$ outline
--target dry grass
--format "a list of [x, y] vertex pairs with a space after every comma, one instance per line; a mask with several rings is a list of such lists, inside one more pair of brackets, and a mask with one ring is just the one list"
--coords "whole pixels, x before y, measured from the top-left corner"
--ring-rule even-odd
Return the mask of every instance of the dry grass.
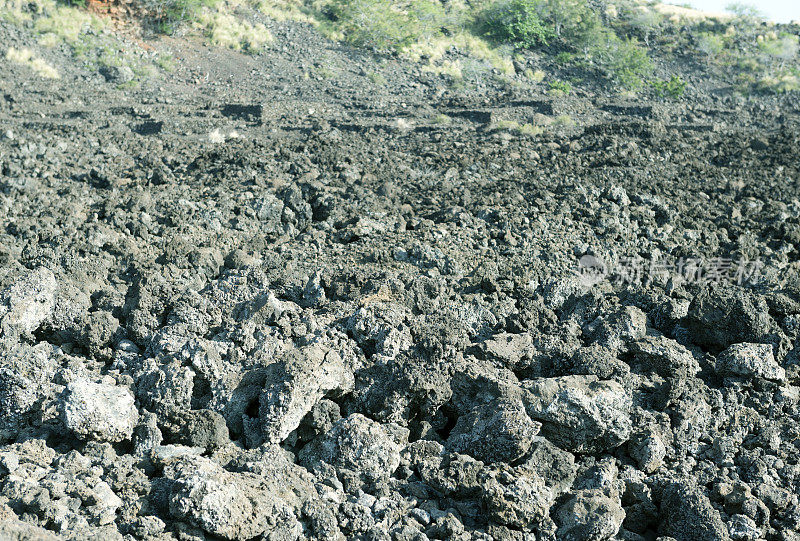
[[249, 52], [257, 52], [265, 48], [275, 40], [267, 28], [261, 23], [254, 24], [236, 17], [223, 6], [217, 12], [204, 8], [201, 12], [195, 25], [202, 33], [211, 45]]
[[27, 66], [41, 77], [49, 79], [57, 79], [60, 77], [57, 70], [42, 59], [34, 56], [34, 54], [29, 48], [17, 49], [10, 47], [6, 54], [6, 59], [18, 64]]

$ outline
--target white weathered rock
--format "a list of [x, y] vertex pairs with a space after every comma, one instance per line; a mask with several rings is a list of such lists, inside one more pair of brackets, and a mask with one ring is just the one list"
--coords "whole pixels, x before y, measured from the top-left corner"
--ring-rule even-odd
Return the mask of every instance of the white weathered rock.
[[40, 343], [32, 346], [22, 343], [7, 345], [0, 342], [0, 429], [11, 429], [25, 424], [29, 415], [35, 415], [38, 407], [51, 392], [53, 377], [57, 366], [52, 354], [53, 346], [46, 343]]
[[57, 285], [54, 274], [46, 268], [39, 268], [26, 274], [11, 286], [0, 294], [0, 327], [6, 333], [15, 331], [26, 333], [31, 333], [38, 329], [41, 325], [54, 311]]
[[72, 382], [67, 386], [60, 406], [63, 423], [67, 429], [80, 439], [114, 442], [130, 439], [138, 419], [138, 412], [134, 403], [134, 397], [128, 388], [94, 383], [85, 379], [79, 379]]
[[580, 490], [556, 510], [555, 517], [559, 525], [557, 539], [580, 541], [603, 541], [613, 538], [618, 532], [625, 517], [625, 512], [617, 499], [610, 497], [600, 490]]
[[260, 408], [259, 412], [265, 437], [268, 442], [279, 443], [286, 439], [300, 424], [305, 415], [310, 412], [315, 404], [325, 396], [336, 391], [340, 392], [351, 389], [354, 382], [353, 373], [335, 351], [318, 346], [312, 346], [299, 351], [290, 353], [285, 360], [270, 366], [266, 386], [260, 398]]
[[477, 459], [487, 463], [498, 462], [513, 462], [526, 454], [532, 443], [533, 439], [539, 432], [541, 424], [530, 419], [520, 401], [514, 402], [495, 401], [478, 407], [471, 412], [459, 418], [447, 441], [448, 448], [454, 452], [470, 455]]
[[531, 380], [523, 385], [528, 391], [524, 396], [525, 406], [530, 417], [541, 422], [543, 435], [561, 447], [572, 452], [595, 452], [614, 448], [628, 440], [632, 427], [631, 417], [632, 399], [621, 385], [613, 381], [601, 381], [595, 376], [566, 376]]
[[255, 472], [229, 472], [208, 458], [196, 456], [186, 456], [165, 467], [164, 476], [173, 481], [169, 495], [169, 510], [174, 517], [185, 520], [211, 534], [227, 539], [251, 539], [262, 535], [273, 535], [277, 538], [294, 539], [300, 535], [302, 528], [297, 516], [305, 500], [314, 496], [313, 485], [299, 473], [302, 469], [288, 462], [277, 452]]
[[730, 346], [718, 356], [716, 365], [717, 371], [723, 374], [748, 377], [760, 377], [766, 379], [778, 381], [783, 381], [787, 378], [785, 371], [776, 361], [773, 354], [773, 347], [769, 344], [739, 343]]
[[330, 431], [311, 442], [300, 453], [300, 460], [309, 467], [320, 461], [337, 468], [342, 468], [358, 472], [370, 479], [387, 478], [396, 470], [400, 462], [400, 447], [387, 433], [381, 425], [360, 414], [354, 414], [335, 423]]

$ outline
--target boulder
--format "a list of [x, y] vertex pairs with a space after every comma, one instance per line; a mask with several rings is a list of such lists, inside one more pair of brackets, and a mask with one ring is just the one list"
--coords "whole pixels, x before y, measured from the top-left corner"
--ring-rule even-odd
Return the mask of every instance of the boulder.
[[521, 402], [508, 402], [496, 400], [491, 403], [479, 406], [468, 414], [459, 417], [447, 441], [447, 447], [454, 452], [468, 454], [486, 463], [499, 462], [513, 462], [525, 455], [530, 447], [533, 439], [539, 432], [541, 424], [530, 419]]
[[613, 449], [628, 440], [632, 427], [631, 416], [632, 398], [621, 385], [613, 381], [601, 381], [595, 376], [565, 376], [554, 378], [543, 378], [524, 382], [523, 387], [526, 391], [523, 399], [530, 418], [542, 422], [542, 434], [559, 446], [568, 451], [581, 453], [596, 452]]
[[294, 350], [288, 354], [286, 359], [268, 367], [265, 388], [259, 399], [259, 414], [266, 441], [274, 443], [282, 442], [298, 427], [303, 419], [322, 398], [328, 395], [342, 392], [352, 388], [354, 381], [352, 372], [335, 351], [318, 346], [311, 346], [298, 351]]
[[740, 343], [731, 345], [717, 357], [716, 366], [717, 372], [726, 375], [749, 378], [755, 377], [783, 382], [786, 378], [786, 372], [776, 361], [773, 354], [773, 348], [770, 344]]
[[79, 439], [112, 442], [130, 440], [138, 420], [138, 412], [134, 403], [134, 397], [128, 388], [105, 384], [94, 383], [85, 379], [78, 379], [67, 385], [59, 405], [62, 420], [66, 429]]
[[400, 447], [380, 424], [371, 420], [360, 414], [353, 414], [334, 424], [328, 432], [312, 441], [301, 450], [299, 456], [301, 463], [312, 469], [318, 462], [324, 462], [338, 469], [346, 469], [358, 472], [368, 479], [372, 480], [389, 478], [400, 463]]

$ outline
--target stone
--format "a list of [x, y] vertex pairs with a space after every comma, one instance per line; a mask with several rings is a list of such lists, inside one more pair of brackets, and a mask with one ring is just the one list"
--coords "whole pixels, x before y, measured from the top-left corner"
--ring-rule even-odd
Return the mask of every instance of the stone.
[[776, 361], [773, 354], [773, 348], [770, 344], [738, 343], [730, 346], [717, 356], [716, 369], [720, 374], [744, 377], [756, 377], [778, 381], [786, 381], [786, 372]]
[[0, 293], [0, 330], [6, 335], [18, 332], [30, 334], [37, 330], [53, 312], [55, 305], [57, 286], [56, 278], [50, 270], [41, 267], [33, 271], [30, 271]]
[[663, 465], [663, 461], [666, 455], [666, 447], [660, 436], [654, 433], [647, 433], [643, 434], [636, 434], [629, 443], [629, 454], [637, 463], [642, 471], [649, 474], [653, 473]]
[[545, 438], [537, 436], [532, 441], [527, 458], [521, 467], [530, 469], [537, 473], [544, 481], [547, 486], [557, 495], [569, 489], [573, 482], [577, 468], [575, 464], [575, 456], [570, 453], [559, 448]]
[[622, 310], [609, 316], [600, 316], [587, 327], [587, 333], [603, 345], [612, 350], [621, 350], [628, 342], [645, 338], [647, 317], [643, 311], [634, 306], [625, 306]]
[[545, 485], [544, 481], [531, 471], [519, 468], [515, 469], [502, 464], [498, 469], [491, 469], [483, 481], [484, 485], [482, 499], [490, 518], [500, 524], [527, 532], [539, 532], [551, 530], [553, 526], [549, 514], [549, 510], [553, 503], [553, 494]]
[[632, 368], [645, 372], [652, 372], [666, 378], [673, 377], [682, 379], [696, 375], [700, 370], [699, 364], [690, 351], [676, 341], [662, 335], [645, 337], [632, 343], [630, 349], [633, 354]]
[[138, 420], [138, 412], [135, 406], [133, 395], [128, 388], [111, 385], [94, 383], [85, 379], [78, 379], [68, 384], [64, 392], [60, 404], [60, 412], [65, 428], [79, 439], [113, 442], [130, 440]]
[[120, 66], [110, 65], [100, 67], [100, 72], [106, 80], [108, 82], [118, 84], [123, 84], [128, 83], [134, 79], [135, 75], [133, 71], [130, 67], [125, 65]]
[[163, 423], [164, 431], [170, 441], [193, 447], [199, 447], [212, 450], [220, 448], [230, 441], [228, 428], [221, 414], [207, 409], [188, 410], [173, 412], [167, 422]]
[[483, 354], [484, 358], [495, 362], [506, 368], [513, 370], [523, 368], [525, 364], [525, 358], [530, 355], [530, 351], [533, 345], [530, 334], [524, 333], [520, 334], [500, 333], [482, 343], [480, 347]]
[[600, 490], [580, 490], [556, 510], [555, 519], [559, 526], [557, 533], [557, 539], [567, 541], [602, 541], [614, 538], [617, 534], [625, 518], [625, 513], [620, 502], [616, 499], [610, 497]]
[[486, 463], [499, 462], [513, 462], [523, 457], [530, 447], [533, 439], [539, 432], [541, 424], [530, 419], [521, 402], [511, 403], [499, 399], [488, 404], [479, 406], [469, 413], [459, 417], [447, 441], [447, 447], [454, 452], [468, 454]]
[[711, 350], [720, 351], [734, 343], [745, 342], [767, 342], [771, 335], [777, 331], [777, 326], [770, 316], [768, 307], [765, 300], [746, 290], [729, 285], [718, 284], [703, 290], [695, 297], [690, 305], [687, 320], [687, 327], [691, 334], [692, 341]]
[[210, 534], [230, 540], [249, 539], [278, 532], [287, 533], [294, 532], [294, 539], [300, 534], [301, 526], [296, 516], [297, 510], [291, 495], [287, 497], [293, 487], [292, 478], [280, 476], [276, 478], [249, 472], [229, 472], [210, 459], [198, 456], [183, 456], [165, 467], [164, 476], [172, 481], [168, 496], [169, 513], [178, 520], [185, 520]]
[[15, 429], [24, 425], [30, 416], [35, 414], [38, 406], [49, 396], [52, 390], [52, 380], [56, 370], [56, 364], [51, 355], [52, 346], [43, 342], [33, 346], [21, 343], [8, 345], [0, 341], [0, 427], [0, 432], [10, 429]]
[[311, 346], [298, 351], [294, 350], [288, 354], [286, 359], [268, 366], [265, 388], [259, 399], [259, 415], [266, 441], [274, 443], [282, 442], [299, 426], [303, 419], [323, 397], [344, 392], [352, 388], [354, 382], [353, 373], [335, 351], [318, 346]]
[[728, 523], [728, 528], [731, 539], [738, 541], [755, 541], [762, 538], [762, 532], [753, 519], [745, 515], [739, 514], [735, 514], [730, 519]]
[[628, 440], [632, 427], [631, 417], [632, 399], [621, 385], [613, 381], [601, 381], [595, 376], [565, 376], [554, 378], [542, 378], [524, 382], [523, 387], [527, 392], [522, 396], [529, 417], [542, 423], [542, 435], [567, 451], [582, 453], [609, 450], [617, 447]]
[[380, 424], [360, 414], [352, 414], [334, 424], [328, 432], [312, 441], [300, 451], [299, 456], [301, 463], [312, 469], [315, 463], [324, 462], [338, 469], [342, 468], [359, 472], [368, 480], [386, 479], [396, 470], [400, 463], [400, 447], [390, 436]]
[[724, 541], [730, 539], [727, 529], [718, 512], [712, 505], [708, 498], [696, 487], [686, 482], [676, 481], [667, 485], [663, 490], [661, 506], [661, 513], [662, 521], [659, 528], [659, 533], [673, 538], [677, 541]]

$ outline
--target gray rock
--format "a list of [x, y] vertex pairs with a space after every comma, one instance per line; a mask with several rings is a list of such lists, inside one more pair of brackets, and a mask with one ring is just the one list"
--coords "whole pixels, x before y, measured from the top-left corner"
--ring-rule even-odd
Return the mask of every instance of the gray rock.
[[544, 378], [526, 382], [522, 385], [527, 392], [523, 398], [527, 412], [532, 419], [542, 422], [542, 434], [564, 449], [573, 452], [595, 452], [615, 448], [628, 440], [632, 426], [631, 419], [632, 399], [622, 386], [613, 381], [601, 381], [595, 376], [566, 376], [555, 378]]
[[51, 355], [52, 346], [42, 343], [32, 346], [21, 344], [8, 345], [0, 340], [0, 418], [1, 432], [7, 429], [15, 429], [25, 424], [29, 416], [35, 414], [39, 405], [50, 395], [52, 388], [51, 382], [56, 371], [56, 364]]
[[633, 354], [633, 367], [645, 372], [653, 372], [663, 377], [687, 378], [696, 375], [700, 370], [699, 364], [690, 351], [676, 341], [664, 336], [648, 336], [632, 343], [630, 349]]
[[207, 409], [180, 411], [172, 412], [169, 417], [163, 424], [164, 431], [169, 441], [175, 442], [192, 447], [199, 447], [213, 450], [221, 447], [230, 442], [228, 428], [221, 414]]
[[138, 420], [138, 412], [134, 404], [134, 398], [129, 389], [112, 385], [94, 383], [85, 379], [79, 379], [70, 383], [64, 391], [60, 405], [62, 420], [66, 429], [80, 439], [114, 442], [130, 439]]
[[535, 471], [544, 481], [547, 486], [557, 495], [569, 489], [573, 482], [577, 468], [575, 464], [575, 457], [570, 453], [559, 448], [545, 438], [536, 436], [533, 440], [529, 452], [529, 456], [521, 466]]
[[617, 499], [609, 497], [604, 491], [593, 489], [595, 490], [580, 490], [556, 510], [555, 517], [559, 527], [557, 533], [558, 539], [566, 541], [603, 541], [616, 536], [625, 518], [625, 512]]
[[692, 339], [696, 344], [718, 351], [724, 349], [731, 344], [741, 342], [768, 342], [771, 335], [778, 331], [777, 326], [770, 316], [767, 304], [763, 297], [759, 297], [749, 291], [728, 285], [719, 284], [704, 290], [694, 298], [689, 308], [687, 323]]
[[30, 334], [39, 328], [54, 310], [57, 287], [55, 276], [51, 271], [45, 268], [39, 268], [26, 274], [9, 287], [0, 293], [0, 330], [5, 335], [20, 333]]
[[735, 514], [730, 519], [728, 523], [728, 528], [731, 539], [738, 541], [754, 541], [762, 538], [762, 532], [753, 519], [745, 515], [739, 514]]
[[163, 414], [175, 410], [187, 410], [191, 408], [191, 401], [193, 392], [195, 372], [190, 368], [173, 359], [158, 366], [154, 359], [145, 359], [143, 368], [136, 379], [136, 389], [137, 397], [144, 407], [158, 414]]
[[531, 356], [532, 340], [531, 335], [526, 333], [522, 334], [501, 333], [492, 337], [481, 344], [481, 350], [485, 358], [498, 363], [504, 367], [513, 370], [524, 367], [526, 357]]
[[659, 532], [673, 538], [677, 541], [717, 541], [729, 539], [728, 531], [718, 512], [712, 505], [708, 498], [696, 487], [685, 482], [676, 481], [666, 486], [663, 490], [661, 506], [661, 513], [662, 521], [659, 528]]
[[[186, 520], [210, 534], [227, 539], [249, 539], [262, 535], [286, 534], [288, 539], [298, 538], [302, 528], [297, 518], [296, 497], [293, 492], [295, 478], [288, 474], [291, 466], [278, 459], [277, 476], [247, 472], [238, 473], [225, 471], [215, 461], [199, 456], [183, 456], [165, 468], [164, 476], [172, 481], [168, 497], [170, 514], [177, 519]], [[307, 486], [302, 490], [314, 490]]]
[[622, 310], [609, 316], [600, 316], [588, 326], [587, 330], [589, 335], [596, 339], [599, 343], [613, 350], [622, 349], [628, 342], [645, 338], [647, 318], [646, 314], [634, 306], [625, 306]]
[[513, 462], [525, 455], [530, 447], [533, 439], [539, 432], [541, 424], [531, 420], [521, 402], [509, 402], [497, 400], [488, 404], [479, 406], [469, 414], [459, 417], [447, 441], [447, 447], [454, 452], [468, 454], [486, 463], [501, 462]]
[[282, 442], [298, 427], [303, 419], [322, 398], [328, 395], [344, 392], [352, 388], [354, 381], [352, 370], [347, 367], [339, 355], [335, 351], [314, 345], [298, 351], [294, 350], [288, 354], [285, 360], [269, 366], [265, 389], [259, 399], [259, 413], [266, 441], [274, 443]]
[[400, 463], [400, 447], [387, 433], [381, 425], [360, 414], [353, 414], [334, 424], [329, 432], [315, 439], [300, 451], [299, 457], [302, 463], [310, 468], [320, 461], [339, 469], [343, 468], [361, 473], [366, 478], [372, 480], [389, 478]]
[[28, 523], [18, 519], [10, 509], [4, 510], [0, 507], [0, 539], [7, 541], [60, 541], [60, 538], [52, 532]]
[[773, 347], [769, 344], [740, 343], [731, 345], [717, 357], [716, 370], [722, 374], [745, 377], [758, 377], [771, 380], [786, 381], [786, 372], [776, 361], [773, 354]]
[[404, 321], [410, 316], [406, 307], [393, 303], [376, 302], [360, 308], [348, 318], [346, 325], [358, 344], [367, 355], [377, 355], [379, 359], [386, 361], [394, 359], [402, 352], [408, 349], [413, 344], [409, 327]]
[[500, 524], [528, 532], [547, 532], [555, 529], [548, 512], [553, 503], [553, 495], [541, 478], [532, 471], [520, 468], [512, 468], [504, 465], [496, 469], [491, 469], [483, 480], [483, 502], [490, 518]]
[[660, 468], [666, 455], [666, 447], [660, 436], [654, 433], [642, 433], [634, 435], [629, 443], [629, 451], [630, 455], [637, 463], [642, 471], [649, 474], [654, 472]]
[[109, 65], [100, 67], [100, 72], [106, 80], [106, 81], [117, 84], [124, 84], [133, 80], [135, 76], [134, 71], [129, 67], [124, 65], [120, 66]]

